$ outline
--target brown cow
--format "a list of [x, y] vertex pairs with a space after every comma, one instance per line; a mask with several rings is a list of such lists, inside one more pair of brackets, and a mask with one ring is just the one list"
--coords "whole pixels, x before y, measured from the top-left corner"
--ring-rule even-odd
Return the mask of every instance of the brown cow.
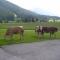
[[9, 36], [10, 38], [14, 35], [12, 34], [20, 34], [20, 40], [22, 35], [23, 36], [24, 31], [23, 26], [18, 26], [16, 27], [12, 27], [8, 28], [5, 34], [5, 37]]
[[39, 34], [44, 35], [44, 33], [50, 33], [50, 38], [51, 36], [52, 35], [59, 30], [57, 29], [59, 28], [53, 27], [44, 27], [40, 26], [42, 27], [39, 26], [38, 30], [37, 28], [36, 31], [38, 34], [39, 36]]

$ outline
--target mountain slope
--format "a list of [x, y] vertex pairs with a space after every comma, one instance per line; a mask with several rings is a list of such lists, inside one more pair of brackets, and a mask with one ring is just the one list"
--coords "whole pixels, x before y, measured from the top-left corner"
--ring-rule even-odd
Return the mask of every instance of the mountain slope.
[[13, 13], [15, 13], [19, 16], [22, 16], [20, 15], [25, 16], [37, 16], [39, 14], [36, 14], [30, 11], [24, 9], [13, 4], [7, 1], [5, 1], [1, 0], [0, 3], [1, 6], [5, 8], [9, 11]]
[[41, 20], [46, 19], [44, 20], [51, 18], [56, 19], [54, 18], [60, 19], [60, 17], [52, 16], [40, 15], [35, 13], [31, 11], [29, 11], [20, 7], [16, 6], [16, 5], [9, 2], [5, 0], [0, 0], [0, 20], [5, 19], [9, 20], [13, 20], [14, 18], [14, 14], [16, 14], [18, 16], [16, 17], [27, 18], [30, 20], [32, 18], [40, 18]]

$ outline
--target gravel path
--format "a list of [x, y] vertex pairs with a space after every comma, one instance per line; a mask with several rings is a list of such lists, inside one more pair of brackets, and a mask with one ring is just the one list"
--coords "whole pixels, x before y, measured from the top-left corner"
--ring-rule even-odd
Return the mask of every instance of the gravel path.
[[31, 43], [27, 44], [29, 43], [25, 44], [18, 44], [10, 45], [2, 46], [2, 48], [0, 48], [0, 60], [60, 60], [60, 40], [49, 40], [51, 41], [47, 41], [39, 42]]

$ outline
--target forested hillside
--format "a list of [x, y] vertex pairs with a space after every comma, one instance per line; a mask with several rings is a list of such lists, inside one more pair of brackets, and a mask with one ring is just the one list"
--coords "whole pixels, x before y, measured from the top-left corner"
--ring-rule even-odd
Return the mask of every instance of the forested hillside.
[[42, 20], [47, 20], [51, 18], [56, 19], [60, 19], [60, 17], [52, 16], [40, 15], [35, 13], [31, 11], [29, 11], [20, 7], [13, 4], [5, 0], [0, 0], [0, 21], [5, 20], [14, 20], [15, 16], [14, 18], [15, 13], [17, 16], [17, 18], [22, 18], [22, 20], [24, 20], [29, 21], [34, 19], [39, 20], [37, 19]]

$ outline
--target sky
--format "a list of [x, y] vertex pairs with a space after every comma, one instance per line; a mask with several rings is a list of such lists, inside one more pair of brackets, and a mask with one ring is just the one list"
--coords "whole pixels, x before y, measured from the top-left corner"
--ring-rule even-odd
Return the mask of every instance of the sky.
[[60, 0], [7, 0], [25, 9], [33, 11], [39, 14], [49, 15], [54, 16], [59, 16], [60, 18]]

